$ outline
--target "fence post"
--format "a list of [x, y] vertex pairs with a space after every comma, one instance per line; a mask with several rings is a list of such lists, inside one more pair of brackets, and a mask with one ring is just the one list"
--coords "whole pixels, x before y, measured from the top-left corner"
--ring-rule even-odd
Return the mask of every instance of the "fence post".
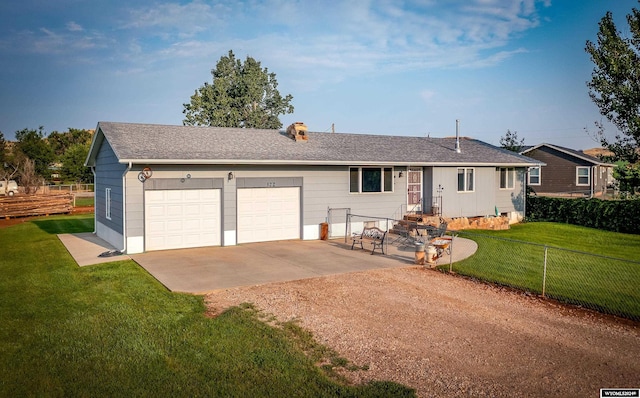
[[346, 244], [348, 242], [349, 232], [350, 220], [351, 216], [350, 211], [347, 211], [346, 215], [345, 226], [345, 236], [344, 240]]
[[545, 244], [544, 249], [544, 261], [542, 290], [542, 295], [543, 299], [545, 297], [546, 283], [547, 260], [548, 247]]
[[450, 242], [449, 253], [450, 263], [449, 272], [452, 273], [452, 265], [453, 261], [452, 261], [454, 253], [453, 243], [454, 241], [453, 234]]

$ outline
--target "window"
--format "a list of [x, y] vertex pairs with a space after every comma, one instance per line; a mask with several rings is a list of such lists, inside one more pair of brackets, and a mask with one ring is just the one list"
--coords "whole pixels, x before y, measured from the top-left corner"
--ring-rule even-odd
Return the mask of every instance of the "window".
[[388, 192], [393, 192], [393, 168], [367, 167], [352, 167], [350, 170], [350, 193], [365, 193]]
[[576, 170], [577, 174], [577, 178], [576, 185], [581, 186], [586, 186], [590, 185], [590, 168], [588, 167], [577, 167]]
[[500, 168], [500, 189], [512, 189], [514, 188], [515, 176], [515, 168]]
[[106, 219], [111, 220], [111, 188], [106, 188], [105, 191], [105, 205], [106, 213], [105, 215]]
[[540, 167], [533, 167], [529, 169], [528, 178], [528, 184], [531, 185], [540, 185], [541, 183], [540, 177], [541, 171]]
[[474, 191], [474, 168], [458, 168], [458, 192], [470, 192]]

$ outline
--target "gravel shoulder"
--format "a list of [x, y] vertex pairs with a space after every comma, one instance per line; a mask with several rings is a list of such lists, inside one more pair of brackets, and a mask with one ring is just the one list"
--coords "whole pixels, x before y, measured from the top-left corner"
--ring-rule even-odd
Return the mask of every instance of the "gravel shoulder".
[[219, 313], [232, 306], [247, 302], [282, 321], [297, 320], [301, 326], [312, 332], [317, 339], [357, 365], [368, 365], [368, 370], [349, 372], [345, 374], [352, 383], [374, 380], [391, 380], [414, 388], [421, 397], [460, 394], [479, 396], [598, 396], [600, 388], [615, 387], [640, 388], [640, 325], [540, 299], [532, 296], [419, 267], [409, 267], [351, 273], [296, 281], [221, 290], [208, 294], [205, 298], [210, 313]]

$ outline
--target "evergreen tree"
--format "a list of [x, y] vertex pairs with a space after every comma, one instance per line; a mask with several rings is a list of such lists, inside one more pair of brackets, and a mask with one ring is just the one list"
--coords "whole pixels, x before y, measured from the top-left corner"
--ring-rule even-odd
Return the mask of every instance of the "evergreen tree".
[[211, 72], [213, 79], [212, 83], [205, 82], [203, 86], [196, 90], [189, 103], [183, 104], [185, 117], [182, 124], [189, 125], [277, 129], [283, 127], [278, 115], [292, 113], [294, 108], [290, 103], [293, 98], [290, 94], [283, 98], [277, 89], [277, 82], [275, 74], [269, 72], [267, 68], [262, 69], [260, 63], [248, 56], [244, 63], [237, 59], [231, 50], [228, 55], [221, 57], [216, 66]]

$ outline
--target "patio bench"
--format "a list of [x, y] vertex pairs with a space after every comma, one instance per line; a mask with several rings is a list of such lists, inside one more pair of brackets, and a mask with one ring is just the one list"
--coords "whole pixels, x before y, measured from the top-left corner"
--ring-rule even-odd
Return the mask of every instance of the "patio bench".
[[366, 241], [371, 243], [373, 245], [371, 253], [373, 255], [376, 249], [379, 248], [384, 255], [384, 241], [387, 235], [387, 231], [383, 231], [376, 227], [368, 227], [363, 229], [363, 231], [359, 233], [354, 233], [352, 237], [352, 245], [351, 249], [353, 250], [355, 244], [359, 244], [362, 249], [364, 249], [363, 243]]

